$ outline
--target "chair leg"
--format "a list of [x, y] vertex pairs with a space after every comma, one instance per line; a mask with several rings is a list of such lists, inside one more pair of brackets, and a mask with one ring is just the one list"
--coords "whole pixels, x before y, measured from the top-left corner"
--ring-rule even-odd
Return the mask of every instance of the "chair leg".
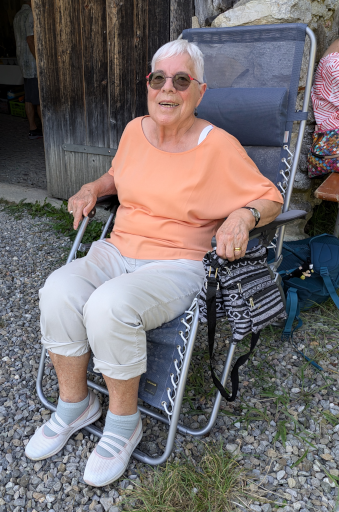
[[117, 207], [118, 206], [115, 206], [110, 214], [108, 219], [102, 231], [100, 238], [100, 240], [103, 240], [106, 236], [108, 230], [111, 224], [116, 213]]

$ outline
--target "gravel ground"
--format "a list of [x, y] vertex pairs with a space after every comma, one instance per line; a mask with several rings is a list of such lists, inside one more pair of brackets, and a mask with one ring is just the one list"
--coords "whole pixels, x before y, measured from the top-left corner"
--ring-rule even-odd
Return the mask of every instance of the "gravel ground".
[[[238, 453], [239, 464], [249, 470], [249, 488], [257, 497], [247, 504], [246, 510], [269, 512], [273, 510], [288, 512], [295, 511], [306, 512], [335, 510], [337, 487], [328, 474], [338, 477], [339, 436], [338, 321], [335, 310], [329, 306], [325, 311], [315, 310], [303, 315], [304, 329], [297, 334], [296, 343], [321, 364], [325, 371], [317, 372], [303, 361], [290, 344], [281, 344], [278, 331], [265, 330], [254, 356], [241, 371], [240, 397], [232, 404], [223, 403], [216, 425], [204, 442], [223, 440], [226, 450]], [[25, 213], [19, 221], [0, 210], [0, 248], [2, 256], [0, 266], [0, 352], [0, 421], [2, 426], [0, 436], [0, 511], [30, 512], [34, 510], [118, 512], [121, 508], [121, 494], [128, 492], [149, 469], [132, 459], [124, 476], [119, 482], [101, 489], [94, 489], [85, 484], [82, 477], [87, 459], [97, 440], [83, 431], [73, 436], [62, 451], [50, 459], [34, 463], [25, 457], [24, 448], [35, 429], [51, 416], [49, 411], [41, 407], [35, 392], [35, 381], [40, 353], [39, 328], [38, 290], [51, 272], [63, 263], [70, 247], [69, 239], [56, 236], [47, 219], [33, 219]], [[194, 427], [203, 426], [213, 403], [206, 356], [207, 342], [205, 328], [200, 327], [194, 359], [181, 418], [183, 423]], [[162, 451], [166, 436], [166, 426], [145, 417], [141, 449], [154, 455]], [[195, 465], [199, 462], [203, 448], [201, 439], [177, 435], [173, 459], [188, 457]], [[230, 332], [226, 323], [220, 323], [217, 332], [216, 367], [219, 371], [225, 359], [225, 348]], [[56, 401], [58, 396], [56, 376], [51, 364], [47, 361], [47, 374], [43, 383], [47, 396]], [[107, 400], [102, 398], [103, 407], [107, 409]]]
[[44, 146], [43, 139], [29, 140], [28, 135], [29, 129], [28, 120], [22, 118], [4, 114], [0, 114], [0, 150], [1, 154], [0, 171], [0, 182], [17, 184], [45, 189], [47, 188], [45, 161]]

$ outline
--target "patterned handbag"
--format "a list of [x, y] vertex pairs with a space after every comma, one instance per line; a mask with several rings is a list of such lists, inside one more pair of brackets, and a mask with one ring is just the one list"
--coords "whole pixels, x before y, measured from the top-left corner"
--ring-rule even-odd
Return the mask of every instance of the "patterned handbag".
[[[267, 263], [267, 248], [260, 246], [256, 246], [246, 252], [243, 258], [230, 262], [219, 257], [214, 250], [206, 254], [203, 260], [206, 276], [206, 280], [198, 299], [200, 321], [208, 323], [208, 337], [210, 360], [210, 368], [213, 382], [224, 398], [229, 401], [235, 401], [239, 383], [238, 368], [245, 363], [254, 349], [262, 329], [276, 321], [283, 320], [287, 317], [285, 307], [283, 291], [274, 280], [274, 275]], [[212, 364], [213, 350], [217, 318], [227, 317], [231, 325], [233, 342], [242, 340], [247, 334], [252, 333], [251, 346], [250, 351], [237, 360], [231, 372], [232, 393], [230, 397], [215, 375]]]
[[307, 164], [308, 170], [308, 175], [310, 178], [319, 176], [333, 172], [339, 172], [339, 128], [334, 130], [330, 130], [323, 132], [314, 132], [312, 145], [309, 152]]

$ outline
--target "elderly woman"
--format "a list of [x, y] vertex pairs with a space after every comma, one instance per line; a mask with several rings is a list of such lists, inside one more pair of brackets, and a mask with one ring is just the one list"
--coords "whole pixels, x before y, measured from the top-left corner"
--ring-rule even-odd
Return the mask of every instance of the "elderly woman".
[[75, 230], [82, 217], [89, 213], [99, 196], [118, 193], [120, 203], [113, 232], [109, 240], [94, 242], [87, 256], [59, 269], [50, 276], [40, 293], [42, 342], [48, 350], [58, 376], [60, 395], [56, 413], [34, 435], [26, 447], [26, 455], [33, 460], [45, 459], [59, 452], [72, 434], [100, 417], [101, 409], [96, 395], [87, 390], [86, 371], [91, 349], [94, 355], [95, 370], [103, 374], [109, 393], [109, 409], [102, 438], [88, 459], [84, 479], [89, 485], [104, 486], [119, 478], [126, 469], [130, 456], [142, 438], [142, 423], [137, 406], [139, 376], [146, 371], [146, 332], [180, 315], [188, 307], [201, 288], [204, 277], [202, 258], [211, 247], [211, 238], [216, 233], [218, 255], [231, 260], [241, 258], [245, 253], [250, 230], [273, 220], [280, 213], [282, 198], [274, 185], [262, 175], [236, 139], [224, 131], [193, 115], [207, 88], [203, 80], [203, 55], [196, 46], [182, 39], [162, 46], [154, 56], [147, 86], [149, 115], [135, 119], [126, 126], [110, 170], [99, 179], [82, 187], [69, 201], [69, 211], [73, 214]]

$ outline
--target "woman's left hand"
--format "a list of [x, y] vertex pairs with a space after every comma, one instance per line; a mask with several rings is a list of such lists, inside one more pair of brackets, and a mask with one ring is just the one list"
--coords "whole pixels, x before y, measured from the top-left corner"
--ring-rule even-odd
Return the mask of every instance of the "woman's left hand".
[[231, 214], [219, 228], [216, 234], [217, 247], [216, 250], [217, 255], [224, 259], [231, 261], [244, 257], [249, 239], [249, 231], [253, 229], [255, 224], [255, 220], [252, 214], [249, 210], [243, 209], [241, 210], [237, 210]]

